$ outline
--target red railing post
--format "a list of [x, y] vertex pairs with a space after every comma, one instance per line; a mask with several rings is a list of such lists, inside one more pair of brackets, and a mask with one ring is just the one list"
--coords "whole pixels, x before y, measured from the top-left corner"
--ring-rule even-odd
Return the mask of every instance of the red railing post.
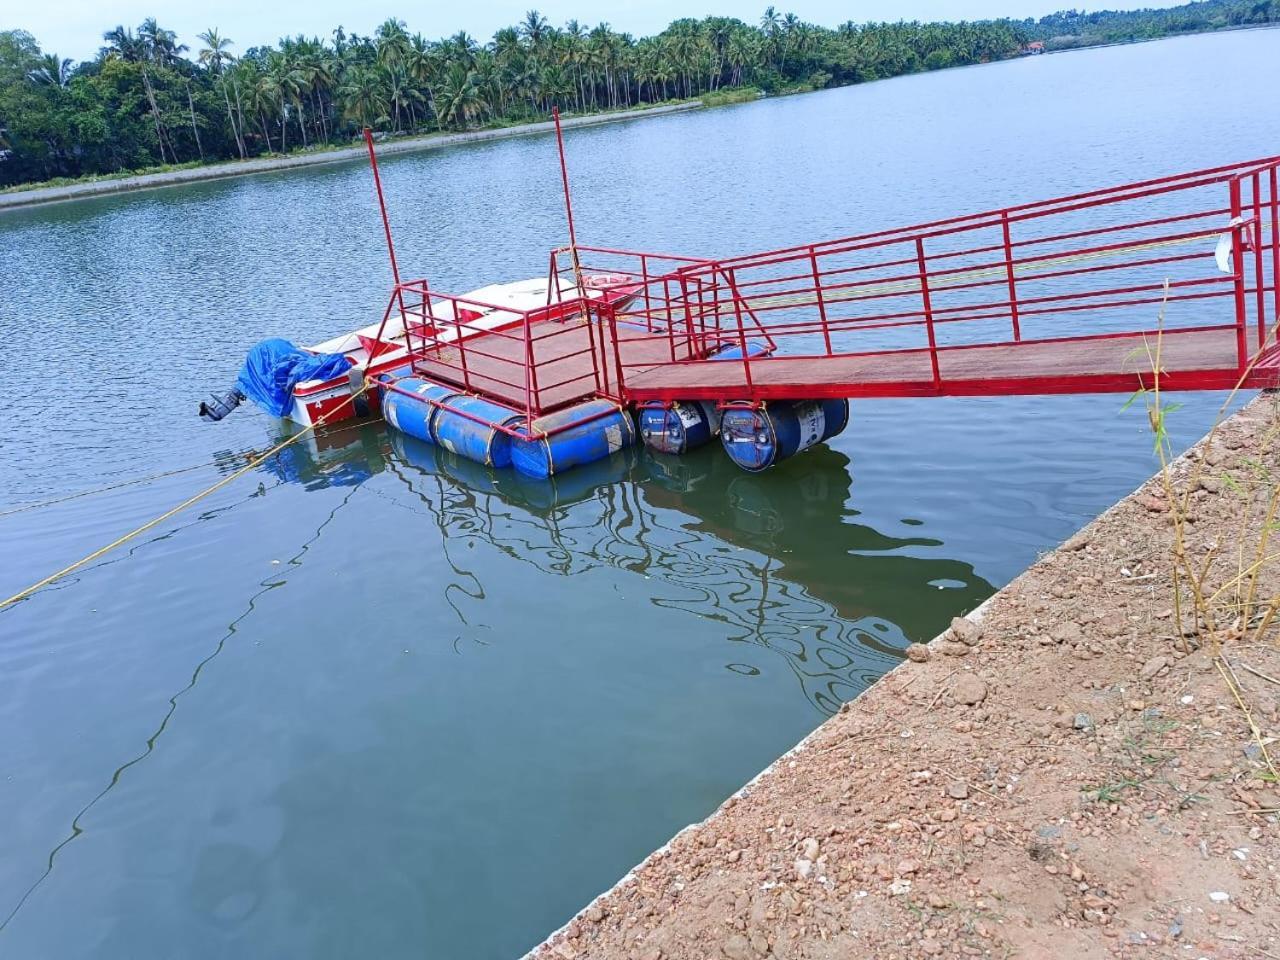
[[644, 296], [646, 323], [646, 332], [653, 333], [653, 322], [651, 298], [650, 283], [647, 269], [648, 255], [643, 253], [640, 256], [641, 273]]
[[527, 338], [526, 340], [524, 389], [525, 399], [525, 422], [524, 426], [526, 431], [531, 431], [531, 426], [534, 418], [533, 401], [533, 365], [530, 361], [530, 354]]
[[541, 402], [537, 376], [536, 355], [529, 314], [526, 310], [522, 315], [525, 338], [525, 360], [529, 373], [531, 389], [531, 404], [529, 412], [530, 423], [535, 415], [541, 412]]
[[[1272, 329], [1267, 332], [1280, 338], [1280, 202], [1277, 165], [1272, 163], [1269, 178], [1270, 200], [1271, 239], [1273, 306]], [[1261, 225], [1259, 225], [1259, 235], [1261, 232]]]
[[546, 299], [546, 305], [551, 306], [553, 290], [554, 289], [557, 304], [560, 302], [560, 298], [558, 270], [558, 255], [557, 251], [553, 249], [550, 253], [549, 261], [548, 284]]
[[915, 242], [918, 267], [918, 273], [927, 333], [934, 389], [940, 389], [941, 385], [940, 367], [935, 336], [931, 297], [927, 275], [927, 267], [924, 249], [923, 238], [917, 236]]
[[458, 348], [460, 363], [462, 370], [464, 387], [468, 392], [472, 390], [469, 379], [469, 373], [466, 355], [466, 350], [462, 331], [461, 322], [458, 317], [458, 308], [457, 303], [453, 301], [452, 306], [453, 319], [455, 328], [455, 344]]
[[1020, 341], [1020, 324], [1014, 267], [1013, 263], [1011, 237], [1008, 210], [1002, 210], [1001, 215], [1004, 255], [1011, 321], [1014, 342]]
[[1233, 223], [1231, 228], [1232, 242], [1231, 256], [1234, 275], [1234, 303], [1236, 314], [1238, 365], [1239, 370], [1243, 371], [1247, 365], [1248, 357], [1246, 342], [1246, 318], [1247, 310], [1244, 277], [1244, 236], [1242, 223], [1241, 178], [1237, 176], [1230, 180], [1230, 212]]
[[[720, 295], [720, 280], [719, 273], [713, 271], [711, 275], [711, 285], [714, 307], [709, 325], [713, 325], [718, 337], [718, 332], [721, 326], [722, 301]], [[698, 359], [704, 358], [709, 354], [709, 338], [710, 340], [708, 317], [702, 316], [698, 331], [697, 352]]]
[[[683, 305], [685, 328], [687, 332], [692, 326], [692, 316], [689, 303], [689, 284], [687, 275], [682, 271], [679, 277], [681, 301]], [[669, 353], [670, 361], [674, 363], [676, 359], [674, 325], [670, 324], [668, 328]]]
[[665, 318], [667, 330], [670, 330], [673, 324], [671, 282], [669, 276], [664, 276], [663, 281], [663, 299], [666, 317]]
[[584, 297], [583, 302], [583, 313], [587, 328], [593, 375], [597, 393], [608, 394], [608, 376], [605, 356], [607, 348], [604, 343], [604, 329], [600, 329], [600, 348], [597, 354], [596, 331], [592, 316], [592, 311], [595, 304]]
[[617, 387], [619, 400], [625, 402], [626, 398], [626, 385], [617, 329], [616, 306], [612, 304], [608, 304], [603, 307], [603, 313], [607, 317], [614, 356]]
[[816, 251], [815, 247], [812, 243], [809, 247], [809, 257], [817, 304], [821, 323], [826, 355], [833, 356], [832, 344], [825, 305], [825, 301], [818, 269]]
[[1264, 346], [1266, 338], [1266, 313], [1265, 270], [1263, 252], [1261, 190], [1261, 173], [1255, 172], [1252, 178], [1253, 201], [1252, 236], [1254, 251], [1256, 318], [1258, 328], [1257, 341], [1259, 350]]
[[738, 331], [738, 338], [744, 369], [744, 374], [747, 390], [751, 390], [753, 386], [750, 361], [743, 319], [741, 298], [736, 283], [736, 272], [730, 269], [725, 276], [733, 299]]

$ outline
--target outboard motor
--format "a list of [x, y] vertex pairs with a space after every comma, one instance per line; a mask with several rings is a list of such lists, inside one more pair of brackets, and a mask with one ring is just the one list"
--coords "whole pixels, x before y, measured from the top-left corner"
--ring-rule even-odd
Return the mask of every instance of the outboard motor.
[[200, 403], [198, 416], [210, 422], [216, 422], [221, 420], [238, 406], [247, 398], [239, 389], [234, 388], [220, 396], [216, 393], [211, 395], [210, 399]]

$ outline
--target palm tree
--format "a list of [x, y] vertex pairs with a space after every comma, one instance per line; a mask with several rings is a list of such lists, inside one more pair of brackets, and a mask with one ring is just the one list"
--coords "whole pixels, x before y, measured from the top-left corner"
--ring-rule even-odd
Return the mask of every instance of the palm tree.
[[760, 26], [769, 47], [776, 53], [778, 45], [778, 38], [781, 26], [781, 18], [774, 6], [770, 5], [766, 9], [761, 17]]
[[781, 58], [779, 64], [779, 73], [783, 72], [785, 68], [785, 62], [788, 50], [796, 36], [801, 23], [795, 13], [787, 13], [782, 19], [781, 31], [783, 37]]
[[518, 28], [519, 32], [529, 41], [531, 47], [535, 50], [539, 48], [546, 37], [549, 27], [549, 21], [535, 10], [529, 10]]
[[216, 29], [210, 28], [197, 37], [205, 46], [198, 51], [198, 62], [211, 72], [215, 78], [216, 85], [221, 89], [229, 123], [241, 160], [246, 158], [246, 150], [242, 134], [232, 109], [224, 67], [235, 62], [235, 57], [228, 51], [234, 42], [227, 38], [222, 37]]
[[731, 86], [742, 85], [744, 66], [755, 61], [759, 52], [753, 34], [745, 29], [734, 31], [729, 38], [726, 48], [726, 58], [732, 70], [730, 81]]
[[104, 33], [103, 38], [107, 45], [100, 52], [100, 57], [105, 58], [114, 56], [127, 61], [134, 62], [141, 60], [145, 54], [144, 47], [131, 31], [119, 25]]
[[159, 27], [154, 17], [149, 17], [138, 27], [137, 41], [142, 45], [147, 58], [157, 65], [172, 66], [188, 48], [185, 44], [176, 44], [176, 32]]
[[376, 75], [371, 68], [355, 65], [344, 74], [344, 82], [338, 91], [338, 95], [343, 104], [343, 114], [347, 119], [355, 122], [361, 127], [372, 127], [384, 120], [387, 107], [384, 93]]
[[269, 153], [273, 152], [273, 146], [268, 125], [266, 119], [268, 115], [274, 112], [279, 101], [280, 91], [271, 75], [259, 73], [254, 76], [252, 85], [248, 87], [249, 110], [256, 115]]
[[400, 120], [402, 112], [408, 112], [410, 116], [410, 128], [416, 127], [416, 117], [415, 104], [423, 103], [423, 96], [410, 83], [406, 74], [400, 70], [391, 70], [384, 76], [384, 94], [393, 119], [396, 133], [401, 130]]
[[459, 126], [468, 126], [484, 107], [483, 100], [474, 83], [474, 75], [460, 63], [455, 62], [451, 64], [437, 92], [437, 119], [453, 123]]
[[439, 58], [436, 47], [419, 34], [415, 34], [411, 39], [409, 52], [406, 58], [406, 68], [410, 79], [426, 93], [423, 99], [424, 104], [434, 111], [434, 83], [439, 71]]
[[70, 80], [74, 61], [69, 58], [60, 58], [55, 54], [49, 53], [42, 56], [38, 67], [31, 69], [28, 73], [28, 77], [32, 82], [43, 85], [65, 88]]
[[387, 69], [401, 66], [407, 58], [412, 48], [404, 23], [391, 17], [378, 27], [376, 42], [377, 58], [380, 65]]

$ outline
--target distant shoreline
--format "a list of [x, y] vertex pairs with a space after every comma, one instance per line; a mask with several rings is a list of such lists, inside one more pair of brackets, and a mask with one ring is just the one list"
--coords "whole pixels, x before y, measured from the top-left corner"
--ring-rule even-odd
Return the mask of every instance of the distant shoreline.
[[[0, 211], [134, 191], [159, 188], [359, 159], [365, 156], [365, 147], [360, 145], [293, 156], [267, 157], [199, 166], [186, 169], [49, 187], [40, 187], [0, 195]], [[390, 140], [379, 143], [377, 149], [380, 156], [419, 151], [461, 144], [551, 132], [555, 127], [553, 121], [541, 121], [509, 127]], [[703, 103], [695, 101], [630, 110], [563, 118], [562, 124], [566, 129], [703, 108]]]

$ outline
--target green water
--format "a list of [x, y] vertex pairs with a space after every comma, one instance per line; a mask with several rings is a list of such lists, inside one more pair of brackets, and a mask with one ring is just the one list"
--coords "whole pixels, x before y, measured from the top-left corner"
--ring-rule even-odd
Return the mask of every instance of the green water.
[[[0, 957], [515, 957], [686, 823], [697, 819], [895, 663], [907, 642], [928, 638], [1152, 472], [1145, 418], [1115, 397], [857, 402], [846, 434], [759, 477], [737, 472], [716, 449], [675, 460], [635, 451], [544, 485], [489, 471], [368, 424], [307, 441], [124, 548], [0, 616]], [[251, 409], [211, 426], [193, 416], [200, 395], [228, 384], [248, 344], [269, 334], [311, 342], [371, 320], [385, 303], [387, 279], [367, 170], [355, 163], [90, 201], [0, 215], [0, 334], [6, 402], [0, 432], [0, 511], [165, 470], [208, 464], [161, 480], [0, 517], [0, 595], [6, 595], [163, 511], [280, 438], [280, 426]], [[730, 253], [837, 235], [1279, 152], [1280, 118], [1224, 91], [1277, 89], [1280, 34], [1260, 30], [1049, 57], [571, 132], [568, 141], [584, 241], [703, 254]], [[541, 136], [395, 158], [383, 168], [405, 271], [450, 291], [539, 274], [562, 232], [552, 143]], [[1197, 396], [1172, 421], [1180, 444], [1205, 430], [1221, 397]]]

